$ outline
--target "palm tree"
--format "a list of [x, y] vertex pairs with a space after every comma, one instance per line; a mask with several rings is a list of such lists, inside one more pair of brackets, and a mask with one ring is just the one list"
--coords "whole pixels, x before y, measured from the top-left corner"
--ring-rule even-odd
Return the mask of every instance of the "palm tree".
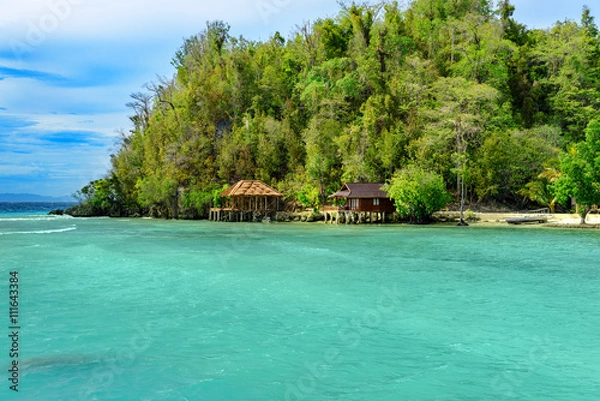
[[549, 208], [552, 214], [554, 214], [557, 201], [557, 197], [553, 194], [552, 185], [562, 174], [557, 168], [546, 166], [543, 172], [538, 175], [538, 180], [529, 182], [526, 187], [518, 191], [518, 193], [534, 202]]

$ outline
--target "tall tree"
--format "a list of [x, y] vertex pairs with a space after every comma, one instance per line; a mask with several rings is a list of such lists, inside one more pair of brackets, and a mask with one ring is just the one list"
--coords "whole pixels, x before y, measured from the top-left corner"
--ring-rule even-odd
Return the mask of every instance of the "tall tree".
[[600, 105], [600, 82], [595, 77], [595, 66], [588, 56], [593, 49], [592, 43], [586, 35], [587, 30], [583, 29], [574, 22], [562, 22], [556, 24], [547, 34], [540, 37], [540, 41], [532, 54], [538, 62], [545, 63], [545, 76], [540, 76], [540, 83], [545, 85], [550, 91], [548, 98], [552, 113], [552, 118], [563, 130], [568, 140], [572, 142], [578, 142], [584, 139], [584, 130], [588, 123], [595, 115]]
[[336, 120], [316, 116], [311, 120], [310, 124], [303, 134], [306, 145], [306, 170], [310, 178], [316, 185], [319, 189], [321, 204], [325, 204], [328, 191], [339, 182], [339, 160], [337, 147], [333, 139], [338, 136], [341, 130], [341, 125]]
[[562, 175], [555, 182], [554, 187], [560, 203], [564, 203], [568, 201], [569, 197], [574, 197], [580, 208], [581, 223], [585, 224], [587, 216], [592, 206], [600, 204], [600, 120], [595, 119], [590, 122], [585, 130], [586, 140], [577, 144], [572, 146], [569, 150], [560, 157], [560, 168]]
[[492, 112], [497, 109], [498, 91], [486, 85], [474, 83], [463, 78], [442, 78], [435, 82], [432, 93], [437, 107], [433, 109], [425, 108], [424, 113], [429, 122], [427, 129], [431, 132], [437, 132], [437, 140], [447, 143], [453, 151], [451, 155], [454, 164], [453, 169], [456, 179], [457, 196], [460, 203], [460, 222], [464, 223], [463, 214], [466, 197], [466, 182], [468, 178], [469, 167], [469, 147], [475, 145], [478, 141], [478, 135], [485, 130], [486, 122], [492, 116]]

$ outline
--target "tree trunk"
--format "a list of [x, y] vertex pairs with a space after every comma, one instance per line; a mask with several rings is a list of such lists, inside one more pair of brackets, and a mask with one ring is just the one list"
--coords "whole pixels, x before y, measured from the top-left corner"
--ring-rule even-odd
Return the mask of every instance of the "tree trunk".
[[580, 212], [581, 219], [580, 224], [586, 224], [586, 219], [591, 209], [590, 208], [586, 206], [587, 207], [581, 207], [583, 208]]
[[[326, 203], [327, 199], [324, 186], [322, 177], [320, 177], [319, 180], [319, 197], [322, 205], [324, 206]], [[315, 208], [319, 206], [317, 205], [313, 206], [315, 207]]]
[[459, 226], [468, 226], [464, 219], [464, 210], [465, 200], [466, 200], [464, 179], [461, 176], [460, 185], [460, 219], [458, 225]]
[[459, 116], [457, 121], [456, 128], [456, 135], [457, 157], [457, 191], [460, 196], [460, 216], [458, 226], [469, 226], [464, 220], [464, 208], [466, 196], [465, 192], [464, 171], [464, 167], [462, 158], [465, 150], [461, 128], [461, 121]]

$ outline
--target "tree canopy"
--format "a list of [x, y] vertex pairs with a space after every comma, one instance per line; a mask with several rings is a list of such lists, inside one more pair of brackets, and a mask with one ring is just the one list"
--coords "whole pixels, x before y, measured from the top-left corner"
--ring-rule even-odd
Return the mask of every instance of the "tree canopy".
[[586, 135], [586, 140], [573, 146], [565, 153], [560, 157], [560, 167], [562, 174], [554, 184], [559, 201], [565, 202], [569, 197], [574, 197], [580, 206], [581, 222], [584, 223], [592, 205], [596, 205], [600, 204], [600, 120], [592, 120], [585, 131]]
[[397, 210], [401, 216], [408, 218], [410, 223], [422, 223], [431, 220], [433, 213], [445, 207], [451, 198], [447, 191], [442, 176], [436, 173], [428, 171], [416, 166], [410, 166], [396, 172], [390, 183], [386, 188], [391, 198], [394, 200]]

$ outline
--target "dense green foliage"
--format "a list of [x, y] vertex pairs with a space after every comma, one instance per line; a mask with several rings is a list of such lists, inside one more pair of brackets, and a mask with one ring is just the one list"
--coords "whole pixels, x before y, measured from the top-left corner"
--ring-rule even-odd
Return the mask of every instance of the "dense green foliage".
[[568, 144], [583, 141], [585, 128], [598, 114], [600, 103], [600, 37], [589, 10], [584, 9], [581, 22], [564, 21], [544, 30], [529, 30], [512, 18], [514, 7], [506, 0], [496, 5], [490, 0], [414, 0], [404, 9], [396, 1], [343, 6], [338, 16], [302, 24], [287, 41], [278, 32], [263, 43], [230, 36], [227, 23], [209, 22], [203, 32], [186, 40], [173, 59], [176, 75], [147, 85], [148, 92], [132, 94], [132, 130], [124, 134], [112, 159], [111, 184], [115, 189], [112, 201], [122, 206], [118, 210], [168, 217], [202, 217], [222, 186], [240, 179], [260, 179], [282, 191], [288, 200], [314, 207], [322, 203], [345, 182], [388, 182], [397, 171], [411, 164], [440, 175], [457, 200], [462, 187], [469, 202], [497, 201], [515, 204], [523, 201], [522, 191]]
[[401, 217], [408, 218], [409, 222], [414, 223], [422, 223], [431, 220], [433, 213], [443, 208], [452, 200], [446, 189], [443, 178], [437, 173], [427, 171], [415, 166], [410, 166], [396, 172], [386, 189], [390, 196], [395, 201], [396, 208]]
[[590, 210], [591, 206], [600, 204], [600, 121], [596, 120], [592, 120], [589, 124], [586, 130], [586, 141], [573, 145], [568, 152], [561, 155], [560, 162], [560, 166], [562, 174], [556, 181], [554, 185], [559, 200], [565, 201], [570, 197], [574, 197], [580, 206], [581, 222], [585, 223], [586, 217]]

